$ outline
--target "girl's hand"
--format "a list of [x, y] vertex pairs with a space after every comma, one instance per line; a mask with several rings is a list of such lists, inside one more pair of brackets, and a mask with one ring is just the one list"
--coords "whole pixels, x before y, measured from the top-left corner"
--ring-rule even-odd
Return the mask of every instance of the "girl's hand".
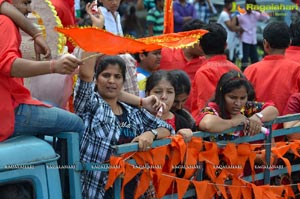
[[93, 7], [98, 5], [97, 4], [94, 0], [92, 3], [87, 3], [86, 6], [86, 11], [90, 17], [92, 21], [92, 25], [94, 26], [102, 29], [104, 26], [104, 17], [101, 11], [102, 10], [98, 8], [97, 10], [93, 10]]
[[245, 135], [249, 135], [252, 136], [257, 134], [261, 132], [262, 123], [259, 121], [257, 121], [251, 118], [247, 118], [245, 125], [244, 131], [245, 133]]
[[191, 129], [184, 128], [186, 129], [181, 129], [177, 131], [177, 134], [179, 134], [183, 136], [184, 140], [186, 143], [188, 142], [192, 139], [193, 133]]
[[151, 95], [147, 97], [142, 99], [142, 107], [143, 107], [149, 111], [151, 113], [155, 115], [156, 115], [161, 107], [162, 107], [164, 111], [165, 111], [167, 107], [166, 104], [161, 101], [154, 95]]
[[245, 123], [246, 119], [246, 117], [244, 115], [240, 114], [236, 115], [232, 115], [231, 117], [232, 127], [236, 127], [237, 126]]

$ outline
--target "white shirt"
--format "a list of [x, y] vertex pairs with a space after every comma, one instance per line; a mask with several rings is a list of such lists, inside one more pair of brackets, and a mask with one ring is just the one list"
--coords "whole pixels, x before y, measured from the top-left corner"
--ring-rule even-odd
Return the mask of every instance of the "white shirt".
[[123, 32], [122, 29], [120, 16], [118, 12], [117, 11], [113, 14], [116, 16], [116, 20], [113, 15], [109, 10], [104, 7], [100, 6], [101, 11], [104, 16], [104, 22], [105, 30], [107, 30], [107, 31], [115, 34], [121, 36], [123, 36]]

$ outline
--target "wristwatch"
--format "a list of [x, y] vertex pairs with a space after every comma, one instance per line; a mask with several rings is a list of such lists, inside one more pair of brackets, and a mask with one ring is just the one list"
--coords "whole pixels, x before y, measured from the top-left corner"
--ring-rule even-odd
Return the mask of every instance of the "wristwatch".
[[259, 118], [262, 123], [263, 121], [263, 114], [260, 112], [254, 114]]
[[158, 131], [154, 129], [151, 130], [151, 131], [154, 136], [154, 139], [152, 140], [156, 140], [158, 135]]

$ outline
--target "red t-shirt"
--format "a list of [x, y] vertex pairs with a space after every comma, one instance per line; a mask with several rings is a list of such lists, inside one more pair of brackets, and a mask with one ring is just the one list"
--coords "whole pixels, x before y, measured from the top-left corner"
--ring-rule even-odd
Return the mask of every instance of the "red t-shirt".
[[[204, 56], [190, 60], [191, 61], [187, 60], [184, 54], [182, 49], [176, 49], [164, 48], [161, 50], [161, 54], [160, 69], [165, 70], [172, 70], [179, 69], [185, 71], [189, 77], [191, 82], [192, 82], [197, 71], [200, 67], [205, 61], [206, 60]], [[190, 110], [191, 104], [191, 97], [189, 97], [186, 102], [185, 107], [188, 110]]]
[[18, 58], [21, 58], [21, 53], [19, 49], [21, 41], [21, 37], [19, 31], [14, 23], [7, 17], [3, 15], [0, 15], [0, 28], [2, 32], [2, 36], [0, 38], [0, 96], [0, 141], [7, 139], [13, 133], [14, 129], [14, 108], [21, 104], [28, 104], [45, 105], [39, 101], [32, 98], [30, 92], [23, 84], [23, 78], [15, 78], [11, 76], [11, 70], [13, 62]]
[[300, 50], [300, 46], [290, 46], [286, 49], [285, 54], [285, 56], [286, 58], [297, 62], [300, 63], [300, 55], [299, 57]]
[[191, 113], [195, 120], [200, 111], [204, 108], [208, 101], [213, 97], [217, 83], [222, 75], [227, 72], [231, 70], [235, 70], [240, 71], [238, 67], [231, 62], [226, 59], [226, 55], [215, 55], [207, 60], [205, 64], [203, 64], [196, 74], [194, 80], [192, 84], [191, 95]]
[[300, 63], [295, 62], [288, 59], [282, 55], [269, 55], [265, 57], [261, 61], [251, 65], [247, 67], [244, 73], [249, 80], [253, 84], [256, 94], [257, 101], [273, 101], [278, 110], [280, 115], [283, 115], [283, 111], [287, 103], [288, 99], [293, 93], [300, 92]]
[[293, 114], [300, 113], [300, 93], [296, 93], [292, 94], [289, 98], [285, 108], [283, 112], [283, 115], [289, 114]]

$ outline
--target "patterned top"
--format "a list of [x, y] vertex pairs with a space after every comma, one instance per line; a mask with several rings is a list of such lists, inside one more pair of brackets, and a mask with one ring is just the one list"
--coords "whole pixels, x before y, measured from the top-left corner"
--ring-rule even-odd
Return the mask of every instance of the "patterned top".
[[147, 10], [149, 10], [155, 7], [156, 7], [155, 2], [154, 0], [143, 0], [144, 8]]
[[139, 95], [139, 91], [137, 83], [136, 65], [136, 61], [130, 54], [126, 53], [127, 54], [121, 54], [117, 56], [119, 56], [123, 59], [126, 65], [126, 72], [125, 77], [126, 81], [125, 81], [123, 86], [125, 91], [129, 93], [133, 94], [137, 96]]
[[[241, 109], [241, 114], [245, 115], [246, 117], [250, 117], [256, 113], [260, 112], [261, 111], [265, 108], [269, 106], [274, 106], [274, 103], [270, 102], [265, 102], [267, 103], [252, 101], [248, 101], [245, 106], [245, 107]], [[213, 102], [209, 102], [207, 106], [201, 111], [197, 119], [197, 124], [199, 124], [204, 117], [205, 115], [209, 114], [213, 115], [220, 116], [220, 112], [219, 107], [216, 103]], [[234, 132], [224, 135], [220, 135], [216, 138], [217, 137], [211, 137], [210, 139], [211, 141], [224, 140], [232, 140], [236, 139], [236, 138], [244, 135], [243, 131], [237, 131], [239, 132]], [[231, 117], [226, 117], [229, 118]]]
[[[102, 98], [99, 93], [94, 91], [95, 83], [93, 82], [85, 82], [79, 79], [78, 78], [75, 88], [75, 99], [74, 103], [75, 111], [83, 120], [85, 125], [85, 131], [81, 140], [80, 149], [81, 160], [84, 162], [95, 163], [102, 163], [108, 160], [113, 153], [114, 152], [112, 146], [117, 144], [119, 140], [121, 127], [119, 121], [108, 104]], [[175, 133], [171, 126], [151, 114], [144, 109], [140, 109], [132, 107], [123, 103], [119, 102], [123, 109], [125, 109], [128, 114], [127, 120], [133, 131], [136, 137], [144, 132], [161, 127], [169, 129], [173, 135]], [[95, 171], [86, 171], [81, 177], [83, 197], [86, 198], [103, 198], [105, 191], [104, 187], [107, 181], [107, 172]]]
[[209, 23], [209, 20], [212, 14], [217, 14], [217, 12], [214, 6], [212, 5], [214, 4], [211, 4], [212, 8], [212, 13], [207, 2], [199, 3], [201, 2], [196, 2], [194, 5], [197, 15], [197, 18], [206, 23]]
[[153, 35], [159, 35], [163, 34], [164, 26], [164, 12], [162, 11], [160, 11], [155, 7], [148, 11], [148, 12], [146, 20], [147, 20], [147, 25], [153, 25]]

